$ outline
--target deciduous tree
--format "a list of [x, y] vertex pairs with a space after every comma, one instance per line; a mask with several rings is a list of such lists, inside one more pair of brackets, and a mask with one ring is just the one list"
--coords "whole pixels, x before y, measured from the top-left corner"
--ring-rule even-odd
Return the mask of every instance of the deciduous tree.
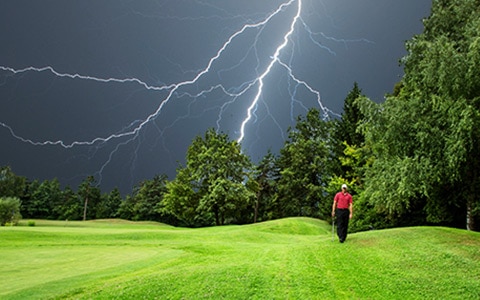
[[117, 215], [118, 209], [122, 201], [119, 189], [115, 187], [110, 193], [106, 193], [102, 195], [101, 200], [97, 206], [96, 215], [96, 219], [115, 218]]
[[279, 206], [275, 200], [275, 196], [277, 192], [277, 187], [276, 183], [280, 175], [280, 171], [277, 165], [277, 159], [273, 153], [269, 150], [267, 153], [257, 165], [255, 175], [255, 179], [258, 185], [258, 190], [255, 202], [254, 222], [269, 220], [277, 218], [281, 215]]
[[97, 206], [101, 199], [101, 195], [100, 190], [97, 185], [94, 176], [87, 176], [83, 182], [80, 185], [77, 193], [83, 201], [84, 206], [83, 209], [83, 220], [92, 219], [96, 219], [96, 212]]
[[5, 166], [0, 168], [0, 197], [18, 197], [19, 199], [23, 197], [26, 189], [26, 178], [21, 176], [16, 176], [9, 166]]
[[164, 208], [191, 226], [213, 223], [219, 225], [241, 222], [239, 212], [251, 207], [256, 194], [255, 185], [248, 182], [252, 180], [252, 165], [248, 156], [242, 153], [240, 146], [236, 141], [229, 141], [227, 134], [220, 134], [211, 129], [205, 133], [204, 137], [196, 137], [187, 151], [186, 167], [178, 169], [177, 178], [167, 185], [167, 193], [164, 200]]
[[16, 197], [0, 197], [0, 225], [3, 226], [7, 224], [8, 223], [17, 224], [20, 218], [21, 218], [20, 209], [21, 202], [19, 201], [21, 200]]
[[414, 214], [425, 222], [452, 224], [456, 225], [468, 218], [467, 228], [475, 228], [474, 220], [479, 218], [479, 206], [480, 181], [479, 177], [480, 159], [478, 154], [480, 135], [480, 39], [480, 0], [435, 0], [432, 6], [432, 15], [424, 21], [425, 28], [423, 33], [416, 36], [407, 43], [408, 54], [403, 60], [405, 71], [400, 90], [394, 95], [387, 97], [385, 104], [377, 105], [363, 101], [364, 113], [368, 115], [369, 123], [366, 127], [367, 142], [372, 148], [375, 159], [367, 174], [366, 193], [376, 208], [386, 213], [400, 223]]
[[325, 218], [329, 213], [328, 205], [331, 201], [325, 197], [325, 189], [332, 175], [334, 166], [332, 163], [334, 154], [332, 146], [332, 123], [321, 119], [318, 109], [310, 109], [305, 117], [298, 116], [295, 129], [289, 131], [289, 138], [281, 150], [278, 165], [280, 169], [280, 176], [277, 185], [278, 188], [277, 197], [283, 216], [312, 216]]

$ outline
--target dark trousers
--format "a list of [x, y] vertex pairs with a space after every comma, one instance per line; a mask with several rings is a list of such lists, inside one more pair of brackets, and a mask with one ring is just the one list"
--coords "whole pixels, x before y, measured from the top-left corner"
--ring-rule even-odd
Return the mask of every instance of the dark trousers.
[[341, 242], [345, 241], [347, 235], [349, 219], [349, 213], [350, 215], [349, 209], [337, 209], [336, 211], [337, 225], [337, 234]]

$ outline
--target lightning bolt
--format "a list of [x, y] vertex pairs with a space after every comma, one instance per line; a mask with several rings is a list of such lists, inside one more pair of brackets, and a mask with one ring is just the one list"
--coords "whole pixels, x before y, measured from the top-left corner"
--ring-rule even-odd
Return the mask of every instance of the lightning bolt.
[[[253, 94], [239, 127], [237, 141], [241, 144], [247, 134], [246, 128], [253, 119], [257, 120], [256, 111], [260, 101], [263, 101], [267, 111], [269, 111], [267, 100], [263, 99], [266, 78], [272, 74], [275, 66], [285, 70], [289, 80], [295, 84], [295, 91], [290, 93], [293, 104], [297, 88], [302, 86], [315, 97], [325, 119], [337, 114], [323, 105], [320, 93], [308, 83], [295, 75], [290, 62], [286, 63], [283, 55], [288, 49], [293, 48], [292, 35], [301, 28], [307, 32], [313, 44], [332, 55], [336, 55], [336, 53], [316, 40], [317, 36], [336, 42], [346, 44], [353, 42], [371, 42], [363, 39], [351, 40], [334, 39], [322, 33], [314, 33], [302, 18], [302, 0], [290, 0], [280, 4], [260, 21], [248, 22], [232, 33], [208, 61], [204, 67], [196, 72], [191, 79], [168, 84], [154, 85], [135, 77], [127, 78], [103, 78], [84, 74], [60, 72], [51, 66], [37, 67], [31, 66], [21, 69], [17, 69], [7, 66], [0, 66], [0, 70], [16, 76], [31, 72], [42, 73], [47, 72], [56, 77], [72, 80], [92, 81], [104, 84], [134, 84], [145, 90], [156, 92], [161, 92], [166, 94], [153, 112], [141, 120], [137, 120], [115, 133], [109, 135], [88, 140], [67, 142], [60, 140], [37, 141], [33, 139], [20, 136], [13, 128], [4, 122], [0, 122], [0, 126], [8, 130], [13, 137], [23, 142], [36, 146], [58, 146], [68, 149], [79, 146], [95, 146], [99, 147], [114, 140], [119, 140], [98, 171], [100, 177], [105, 167], [109, 164], [120, 147], [124, 146], [136, 139], [147, 124], [155, 124], [155, 120], [160, 117], [165, 106], [172, 100], [187, 97], [196, 100], [202, 99], [215, 92], [223, 94], [228, 100], [219, 106], [215, 107], [219, 111], [216, 123], [218, 130], [221, 126], [223, 116], [228, 107], [236, 102], [244, 99], [249, 93]], [[214, 72], [216, 64], [237, 39], [251, 30], [257, 30], [257, 35], [255, 41], [249, 51], [255, 53], [257, 63], [255, 70], [255, 77], [235, 87], [227, 87], [222, 83], [216, 83], [196, 92], [189, 92], [187, 88], [194, 90], [205, 76]], [[288, 9], [295, 12], [289, 21], [286, 32], [283, 34], [279, 44], [274, 47], [268, 61], [261, 71], [260, 57], [256, 51], [257, 40], [262, 31], [274, 18], [278, 17]], [[161, 133], [180, 120], [190, 116], [189, 111], [186, 115], [180, 116], [171, 124], [157, 130]], [[230, 68], [233, 69], [242, 64], [247, 55], [237, 63]], [[280, 128], [279, 122], [272, 116], [274, 123]], [[217, 71], [218, 76], [227, 69]], [[200, 3], [206, 6], [211, 6], [210, 4]], [[293, 57], [293, 49], [289, 54]]]
[[[152, 86], [137, 78], [117, 79], [119, 78], [102, 78], [86, 75], [62, 73], [57, 71], [51, 66], [41, 67], [43, 68], [29, 67], [18, 70], [8, 67], [0, 66], [0, 70], [7, 71], [15, 74], [19, 74], [31, 71], [40, 72], [48, 71], [56, 76], [73, 79], [91, 80], [103, 83], [136, 83], [148, 90], [161, 91], [168, 91], [167, 97], [163, 99], [157, 109], [131, 131], [111, 135], [107, 137], [98, 137], [89, 141], [77, 141], [67, 144], [61, 140], [53, 141], [36, 142], [30, 139], [23, 138], [15, 134], [12, 128], [4, 123], [0, 123], [0, 125], [8, 129], [14, 137], [23, 141], [37, 146], [42, 145], [59, 145], [65, 148], [70, 148], [81, 145], [92, 145], [99, 142], [107, 142], [111, 140], [127, 136], [136, 136], [141, 129], [160, 115], [164, 106], [170, 101], [172, 97], [181, 87], [191, 85], [197, 83], [201, 77], [210, 71], [214, 62], [218, 60], [234, 39], [243, 33], [248, 29], [261, 27], [268, 23], [271, 19], [282, 11], [286, 7], [297, 1], [299, 8], [292, 24], [291, 29], [286, 35], [283, 43], [278, 47], [273, 59], [264, 73], [256, 80], [249, 84], [238, 93], [230, 93], [221, 85], [208, 89], [220, 88], [228, 95], [237, 98], [242, 95], [257, 82], [259, 82], [259, 87], [257, 95], [248, 109], [247, 117], [243, 122], [240, 130], [241, 134], [238, 139], [239, 143], [244, 137], [244, 127], [251, 117], [251, 112], [253, 108], [257, 103], [263, 88], [263, 81], [270, 71], [273, 65], [278, 59], [281, 50], [287, 45], [288, 37], [292, 34], [294, 25], [301, 11], [301, 1], [297, 0], [291, 0], [286, 3], [281, 4], [277, 9], [261, 22], [245, 25], [239, 30], [229, 37], [223, 45], [209, 61], [206, 67], [197, 74], [193, 79], [181, 82], [163, 86]], [[199, 94], [208, 93], [207, 89]]]
[[[241, 124], [240, 131], [240, 135], [237, 141], [240, 142], [244, 139], [245, 135], [245, 127], [252, 117], [252, 111], [257, 105], [259, 99], [262, 94], [264, 85], [264, 79], [270, 72], [275, 63], [279, 61], [279, 56], [281, 52], [288, 44], [289, 38], [294, 31], [297, 21], [300, 17], [301, 10], [302, 6], [302, 1], [298, 0], [297, 3], [298, 4], [296, 13], [291, 23], [290, 28], [283, 38], [283, 42], [277, 47], [273, 55], [271, 60], [266, 69], [258, 78], [258, 89], [256, 94], [253, 100], [247, 110], [247, 116]], [[291, 1], [287, 3], [289, 5], [295, 1]]]

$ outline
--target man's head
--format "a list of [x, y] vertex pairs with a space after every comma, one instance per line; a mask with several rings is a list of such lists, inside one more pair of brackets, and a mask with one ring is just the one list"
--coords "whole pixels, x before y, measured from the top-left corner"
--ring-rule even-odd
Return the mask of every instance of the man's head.
[[347, 185], [345, 184], [342, 185], [342, 190], [345, 191], [347, 190]]

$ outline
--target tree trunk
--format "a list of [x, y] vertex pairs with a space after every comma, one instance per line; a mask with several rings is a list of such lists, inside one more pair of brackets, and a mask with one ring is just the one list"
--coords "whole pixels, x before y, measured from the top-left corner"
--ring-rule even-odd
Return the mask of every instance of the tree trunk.
[[[468, 156], [472, 158], [467, 168], [469, 169], [467, 172], [468, 183], [466, 183], [468, 186], [468, 190], [466, 198], [466, 226], [467, 230], [472, 231], [477, 230], [476, 226], [475, 221], [477, 217], [475, 213], [475, 209], [478, 204], [478, 194], [480, 185], [480, 181], [478, 168], [480, 167], [480, 161], [475, 153]], [[476, 147], [479, 145], [475, 145]]]
[[86, 221], [87, 208], [88, 202], [88, 195], [85, 199], [84, 207], [83, 220], [84, 221]]
[[83, 221], [86, 221], [86, 216], [87, 212], [88, 200], [89, 188], [87, 185], [87, 189], [85, 199], [84, 208]]
[[466, 222], [466, 226], [467, 230], [471, 231], [475, 230], [475, 218], [473, 215], [473, 203], [471, 199], [468, 199], [467, 202], [467, 207]]
[[258, 212], [259, 202], [260, 192], [257, 193], [257, 198], [255, 203], [254, 214], [254, 221], [252, 222], [256, 223], [257, 222]]

